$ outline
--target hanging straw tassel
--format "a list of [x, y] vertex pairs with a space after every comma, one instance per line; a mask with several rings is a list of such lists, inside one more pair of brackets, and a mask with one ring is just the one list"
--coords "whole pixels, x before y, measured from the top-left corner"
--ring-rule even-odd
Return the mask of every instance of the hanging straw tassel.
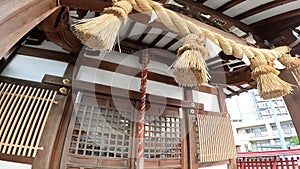
[[279, 60], [278, 58], [279, 62], [280, 62], [291, 72], [296, 81], [298, 85], [299, 87], [300, 85], [300, 61], [298, 57], [300, 56], [296, 55], [297, 56], [293, 57], [289, 54], [283, 54], [281, 58], [280, 56]]
[[101, 16], [86, 20], [83, 20], [76, 25], [75, 26], [75, 32], [77, 36], [82, 42], [84, 44], [93, 49], [102, 51], [105, 50], [112, 50], [121, 25], [125, 23], [128, 15], [132, 10], [132, 6], [129, 2], [125, 1], [120, 1], [115, 3], [113, 7], [105, 8], [104, 11], [105, 14], [101, 15]]
[[176, 61], [174, 65], [174, 70], [175, 80], [179, 85], [186, 86], [199, 86], [204, 83], [207, 83], [210, 77], [206, 68], [205, 62], [205, 58], [206, 58], [208, 54], [207, 51], [204, 46], [205, 37], [204, 36], [200, 36], [196, 34], [190, 34], [185, 37], [185, 38], [183, 46], [179, 48], [178, 53], [179, 58]]
[[257, 83], [257, 87], [259, 94], [263, 99], [268, 100], [266, 99], [276, 98], [282, 96], [284, 96], [291, 93], [293, 89], [292, 88], [293, 85], [288, 83], [284, 81], [278, 77], [279, 73], [280, 72], [273, 67], [269, 65], [268, 66], [268, 61], [264, 57], [253, 51], [256, 55], [256, 57], [251, 58], [250, 61], [251, 61], [252, 77]]

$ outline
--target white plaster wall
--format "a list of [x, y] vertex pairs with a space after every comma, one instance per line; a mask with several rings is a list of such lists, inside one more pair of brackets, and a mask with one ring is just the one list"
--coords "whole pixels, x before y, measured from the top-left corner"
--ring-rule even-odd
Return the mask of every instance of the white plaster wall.
[[0, 159], [0, 169], [31, 169], [32, 167], [31, 165], [18, 163], [11, 162], [5, 161], [1, 161]]
[[5, 68], [0, 75], [5, 76], [16, 78], [33, 81], [41, 82], [45, 74], [49, 74], [53, 75], [60, 76], [62, 77], [65, 71], [68, 64], [68, 63], [39, 58], [22, 55], [17, 54]]
[[[112, 72], [98, 69], [85, 66], [81, 66], [79, 70], [78, 74], [76, 78], [83, 81], [111, 86], [129, 90], [139, 91], [140, 87], [140, 78], [126, 75], [119, 73], [115, 73], [119, 71], [116, 68], [116, 72]], [[93, 58], [99, 60], [100, 65], [101, 60], [131, 67], [141, 70], [141, 65], [138, 61], [140, 57], [133, 55], [129, 55], [121, 53], [116, 52], [106, 53], [101, 53], [97, 56], [92, 56], [85, 52], [84, 51], [83, 57]], [[155, 95], [167, 97], [176, 99], [180, 100], [184, 100], [183, 92], [183, 88], [148, 80], [147, 83], [147, 93]], [[220, 110], [217, 96], [212, 94], [205, 93], [203, 92], [193, 91], [193, 97], [195, 102], [204, 104], [204, 109], [208, 111], [220, 112]], [[173, 73], [166, 64], [150, 60], [148, 67], [148, 71], [154, 72], [160, 74], [171, 77], [174, 77]]]
[[[78, 72], [77, 79], [78, 80], [110, 86], [116, 87], [129, 90], [138, 91], [140, 90], [140, 78], [130, 76], [118, 73], [107, 71], [89, 67], [83, 66], [81, 66]], [[149, 80], [147, 82], [147, 93], [160, 96], [163, 96], [180, 100], [183, 100], [183, 89], [180, 87], [178, 87], [161, 83]]]
[[220, 112], [220, 109], [217, 95], [210, 94], [202, 92], [197, 91], [193, 91], [193, 96], [194, 102], [201, 103], [205, 104], [204, 105], [204, 110], [208, 111], [219, 112]]

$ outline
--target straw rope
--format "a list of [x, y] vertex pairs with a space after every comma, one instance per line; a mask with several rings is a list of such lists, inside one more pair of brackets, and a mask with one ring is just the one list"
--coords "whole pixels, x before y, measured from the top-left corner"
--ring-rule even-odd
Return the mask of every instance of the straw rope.
[[273, 64], [274, 59], [270, 58], [266, 58], [260, 53], [254, 50], [251, 51], [257, 56], [250, 59], [251, 65], [250, 67], [252, 71], [252, 77], [257, 83], [257, 88], [260, 96], [264, 99], [268, 99], [275, 98], [289, 94], [291, 94], [293, 85], [282, 80], [278, 77], [278, 76], [280, 72], [273, 67], [274, 62]]
[[[283, 96], [291, 93], [292, 89], [292, 85], [282, 80], [278, 77], [279, 72], [274, 67], [274, 60], [281, 58], [285, 54], [289, 52], [290, 48], [286, 46], [279, 47], [271, 50], [265, 49], [260, 49], [236, 43], [232, 40], [228, 39], [217, 33], [214, 33], [206, 29], [197, 26], [193, 23], [180, 17], [177, 13], [163, 7], [160, 3], [149, 0], [128, 0], [136, 11], [142, 13], [151, 14], [154, 10], [158, 17], [158, 21], [164, 24], [167, 28], [184, 36], [191, 34], [195, 34], [201, 37], [206, 37], [222, 49], [223, 52], [227, 55], [232, 55], [240, 59], [247, 56], [251, 63], [252, 77], [257, 83], [257, 88], [262, 98], [267, 99]], [[181, 55], [176, 62], [174, 71], [175, 79], [179, 84], [186, 86], [191, 86], [200, 85], [204, 82], [207, 82], [205, 75], [209, 76], [205, 67], [198, 65], [205, 65], [203, 58], [203, 51], [201, 46], [196, 42], [192, 46], [192, 43], [184, 43], [183, 47], [180, 48], [178, 54], [187, 55], [183, 58]], [[300, 68], [298, 69], [294, 69], [294, 75], [298, 76], [297, 81], [298, 83], [300, 80]], [[200, 83], [195, 83], [194, 80], [200, 80]], [[188, 50], [190, 53], [185, 54]]]
[[178, 53], [179, 58], [175, 61], [174, 68], [174, 78], [176, 82], [180, 85], [185, 86], [199, 86], [203, 84], [208, 82], [209, 78], [210, 77], [206, 68], [205, 62], [205, 58], [209, 55], [205, 47], [205, 38], [203, 34], [200, 36], [196, 34], [190, 34], [185, 37], [184, 41], [183, 46], [179, 48]]
[[284, 54], [283, 57], [279, 58], [279, 62], [281, 62], [285, 67], [286, 65], [287, 70], [289, 70], [291, 72], [295, 79], [299, 87], [300, 85], [300, 61], [298, 57], [300, 56], [296, 55], [296, 57], [293, 57], [289, 54]]
[[130, 3], [124, 0], [125, 1], [119, 1], [115, 3], [112, 7], [105, 8], [104, 11], [105, 14], [101, 15], [101, 16], [90, 19], [81, 20], [78, 24], [75, 25], [75, 33], [77, 36], [77, 38], [81, 40], [83, 44], [84, 44], [91, 48], [102, 51], [105, 50], [112, 50], [121, 25], [125, 23], [127, 19], [127, 15], [132, 11], [132, 7]]
[[[158, 21], [162, 22], [167, 28], [184, 36], [188, 34], [200, 34], [198, 35], [204, 34], [204, 36], [213, 42], [223, 50], [226, 55], [232, 55], [236, 57], [241, 59], [244, 53], [249, 59], [254, 56], [250, 55], [249, 57], [247, 50], [250, 50], [252, 47], [240, 44], [228, 39], [217, 33], [212, 32], [204, 28], [199, 27], [193, 23], [180, 17], [177, 13], [165, 8], [159, 3], [154, 1], [148, 0], [127, 0], [133, 7], [137, 11], [141, 13], [145, 13], [150, 15], [154, 10], [158, 16]], [[255, 49], [257, 53], [266, 57], [272, 57], [276, 59], [280, 58], [285, 53], [290, 50], [288, 46], [282, 47], [270, 50], [266, 49]]]

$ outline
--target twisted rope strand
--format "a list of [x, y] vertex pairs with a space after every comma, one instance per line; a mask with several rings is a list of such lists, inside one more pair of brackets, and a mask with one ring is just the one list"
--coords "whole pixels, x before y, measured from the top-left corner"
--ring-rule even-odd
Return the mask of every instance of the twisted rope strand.
[[244, 54], [250, 59], [258, 55], [262, 55], [266, 57], [272, 57], [276, 59], [280, 58], [285, 53], [290, 50], [287, 46], [276, 48], [275, 50], [259, 49], [255, 48], [256, 54], [254, 55], [249, 51], [252, 47], [240, 44], [228, 39], [217, 33], [214, 33], [206, 29], [199, 27], [193, 23], [184, 19], [174, 12], [170, 10], [165, 8], [159, 3], [154, 1], [148, 0], [128, 0], [128, 2], [132, 4], [133, 8], [137, 11], [141, 13], [151, 14], [152, 11], [155, 11], [158, 16], [160, 22], [161, 22], [169, 29], [175, 32], [177, 32], [184, 36], [191, 33], [196, 34], [204, 34], [206, 38], [210, 40], [218, 46], [223, 50], [225, 54], [234, 56], [237, 58], [242, 58]]

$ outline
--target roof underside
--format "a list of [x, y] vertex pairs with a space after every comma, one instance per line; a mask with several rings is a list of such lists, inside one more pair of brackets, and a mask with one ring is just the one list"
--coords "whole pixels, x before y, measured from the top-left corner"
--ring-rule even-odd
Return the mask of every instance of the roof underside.
[[[198, 0], [159, 0], [165, 7], [188, 16], [231, 34], [230, 36], [234, 36], [239, 42], [257, 47], [261, 47], [270, 48], [283, 45], [288, 45], [293, 47], [292, 54], [300, 53], [300, 46], [295, 34], [300, 33], [300, 0]], [[163, 49], [151, 54], [155, 55], [152, 59], [161, 61], [170, 66], [176, 58], [176, 51], [181, 46], [183, 37], [173, 32], [166, 30], [162, 24], [156, 23], [148, 24], [149, 18], [142, 15], [137, 16], [131, 15], [129, 21], [122, 28], [120, 32], [120, 43], [123, 51], [131, 53], [146, 47]], [[225, 94], [229, 97], [256, 87], [256, 83], [251, 78], [249, 66], [244, 61], [236, 59], [232, 56], [228, 56], [223, 53], [216, 47], [212, 45], [209, 51], [210, 55], [206, 60], [207, 66], [212, 77], [211, 83], [225, 86]], [[61, 4], [66, 7], [70, 7], [70, 16], [74, 20], [86, 17], [86, 15], [97, 16], [106, 7], [111, 6], [111, 2], [103, 0], [88, 0], [82, 1], [64, 0], [60, 0]], [[68, 44], [76, 44], [74, 38], [68, 38], [70, 35], [65, 31], [58, 36], [53, 36], [53, 32], [49, 31], [49, 27], [45, 27], [48, 29], [41, 29], [46, 32], [47, 38], [75, 54], [77, 50]], [[58, 12], [57, 18], [61, 19], [62, 12]], [[32, 38], [36, 32], [33, 31]], [[66, 41], [65, 45], [62, 41]], [[54, 23], [57, 27], [57, 22]]]

